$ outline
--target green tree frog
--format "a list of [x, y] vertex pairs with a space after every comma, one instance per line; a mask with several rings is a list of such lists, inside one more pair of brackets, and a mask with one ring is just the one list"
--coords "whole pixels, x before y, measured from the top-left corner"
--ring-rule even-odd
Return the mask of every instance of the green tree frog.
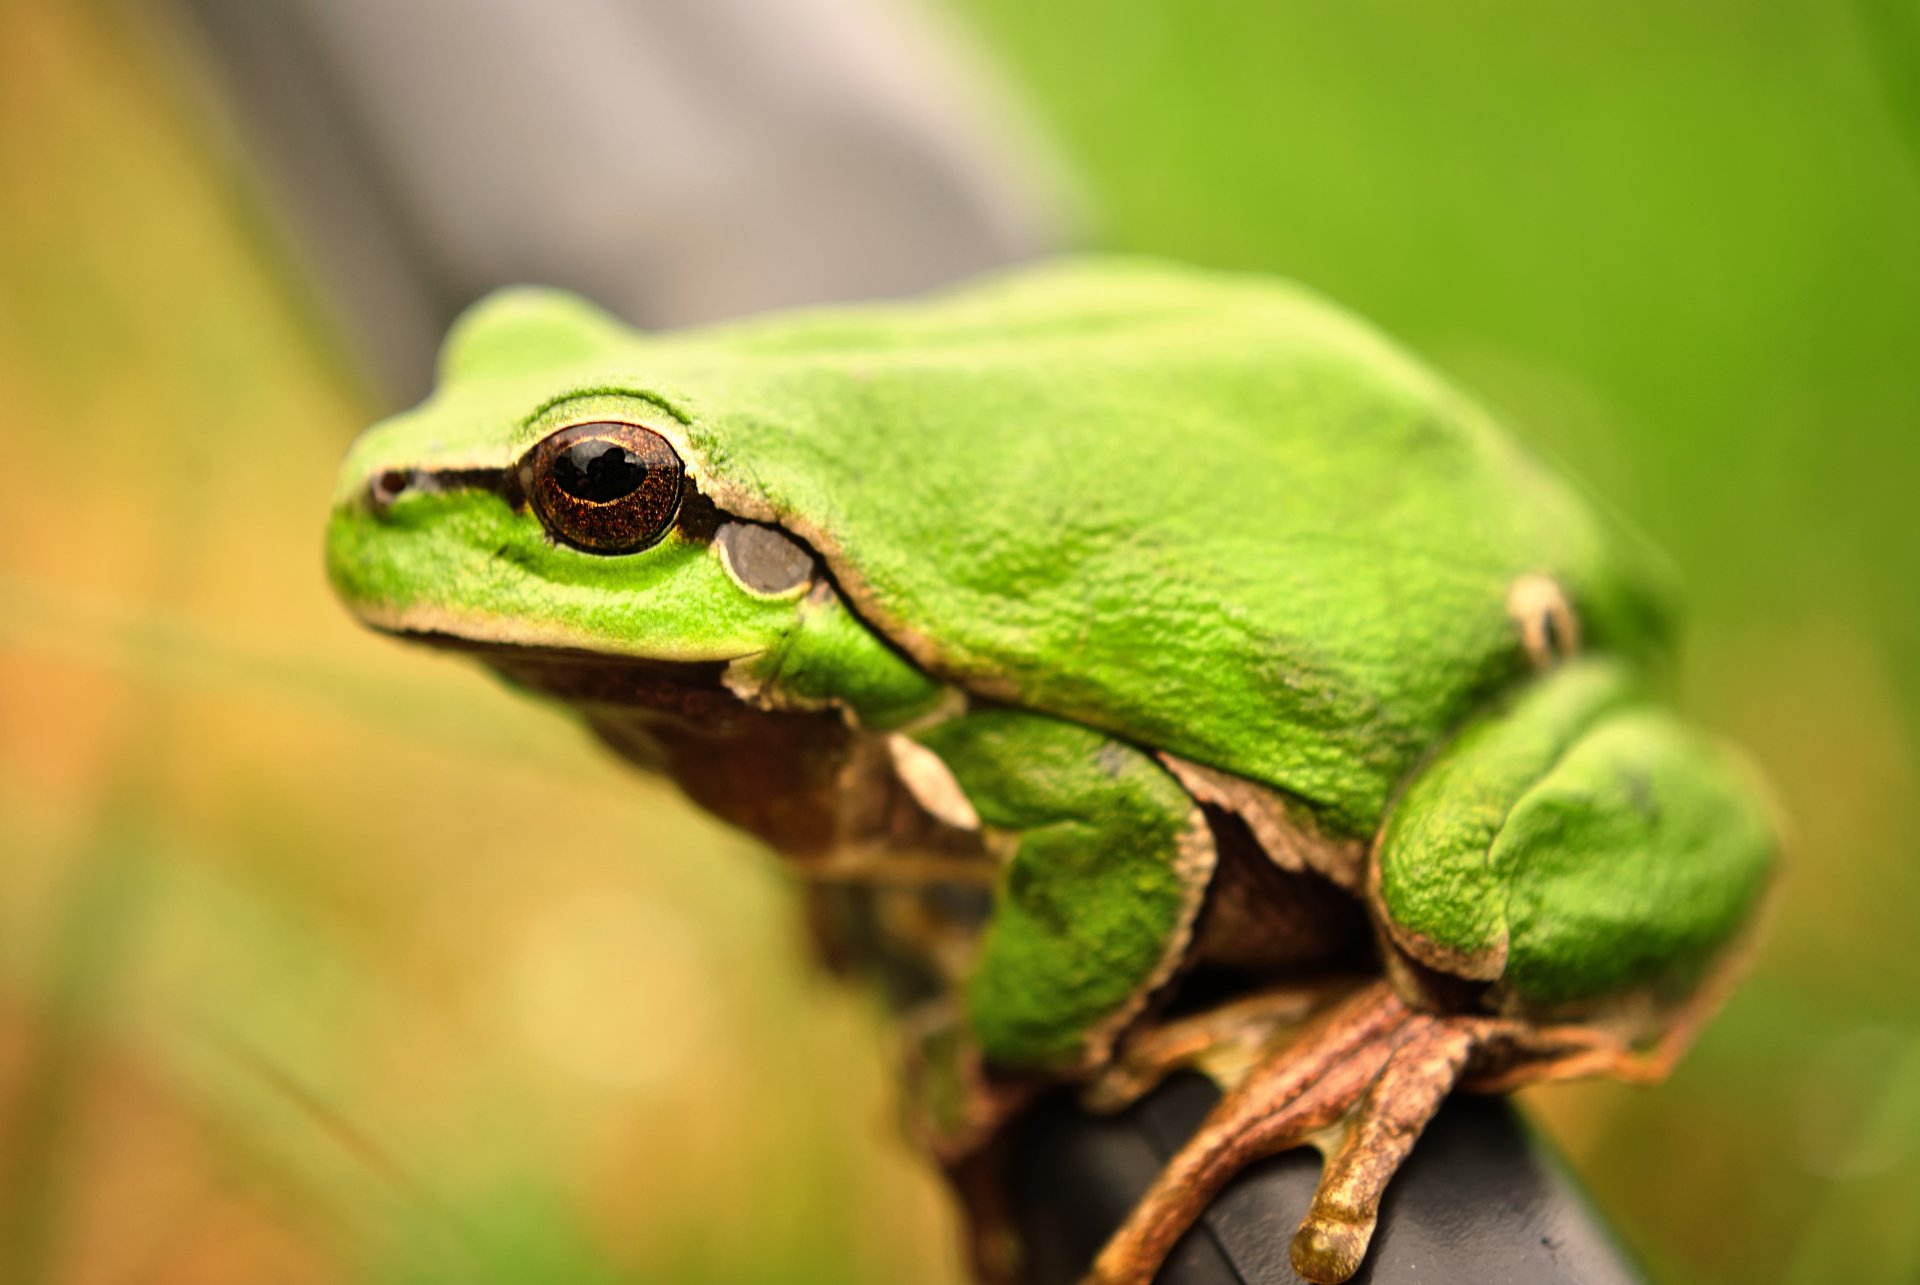
[[1176, 1065], [1205, 1066], [1227, 1092], [1097, 1260], [1088, 1281], [1146, 1283], [1175, 1240], [1240, 1167], [1278, 1150], [1311, 1143], [1326, 1153], [1318, 1194], [1291, 1247], [1304, 1277], [1340, 1282], [1360, 1266], [1386, 1183], [1445, 1094], [1580, 1075], [1658, 1078], [1711, 1005], [1767, 883], [1778, 843], [1764, 794], [1742, 761], [1665, 711], [1651, 692], [1671, 635], [1664, 566], [1581, 491], [1525, 453], [1484, 413], [1367, 326], [1290, 284], [1139, 261], [1092, 259], [1031, 266], [924, 301], [795, 313], [677, 334], [637, 334], [567, 294], [516, 289], [477, 305], [449, 336], [432, 398], [366, 432], [344, 461], [328, 529], [327, 569], [344, 602], [379, 631], [469, 650], [516, 685], [568, 704], [618, 750], [673, 777], [694, 801], [784, 851], [817, 880], [877, 888], [869, 924], [950, 983], [946, 1073], [923, 1074], [934, 1141], [960, 1171], [1031, 1084], [1074, 1082], [1096, 1103], [1124, 1103]]

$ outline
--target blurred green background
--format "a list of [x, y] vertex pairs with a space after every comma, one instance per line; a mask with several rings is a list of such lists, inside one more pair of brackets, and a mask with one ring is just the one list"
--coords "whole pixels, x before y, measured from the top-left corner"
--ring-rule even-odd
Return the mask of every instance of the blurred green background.
[[[363, 637], [327, 597], [317, 540], [336, 459], [373, 405], [286, 263], [255, 191], [137, 12], [110, 5], [17, 0], [0, 7], [0, 1099], [0, 1282], [953, 1282], [950, 1220], [936, 1186], [892, 1136], [888, 1038], [876, 1013], [810, 972], [782, 876], [765, 856], [599, 756], [569, 725], [458, 666]], [[1791, 861], [1752, 977], [1669, 1086], [1647, 1093], [1604, 1084], [1536, 1090], [1528, 1101], [1661, 1281], [1913, 1281], [1920, 1269], [1920, 833], [1913, 737], [1920, 718], [1920, 13], [1904, 0], [1620, 3], [956, 0], [1068, 152], [1101, 244], [1287, 273], [1325, 289], [1404, 338], [1627, 509], [1682, 566], [1695, 608], [1679, 696], [1696, 717], [1746, 743], [1768, 768], [1796, 829]]]

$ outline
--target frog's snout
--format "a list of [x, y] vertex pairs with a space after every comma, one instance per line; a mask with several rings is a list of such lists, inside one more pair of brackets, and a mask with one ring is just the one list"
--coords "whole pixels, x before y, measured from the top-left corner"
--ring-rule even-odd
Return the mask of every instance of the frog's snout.
[[517, 473], [510, 469], [483, 468], [419, 469], [388, 467], [374, 472], [359, 486], [345, 491], [345, 508], [363, 508], [376, 519], [385, 519], [401, 501], [417, 496], [464, 491], [486, 491], [500, 496], [517, 509], [524, 502]]
[[344, 515], [359, 513], [377, 518], [385, 518], [397, 502], [410, 495], [434, 489], [431, 478], [423, 476], [419, 471], [401, 468], [385, 468], [356, 483], [343, 479], [344, 484], [337, 494], [336, 510]]

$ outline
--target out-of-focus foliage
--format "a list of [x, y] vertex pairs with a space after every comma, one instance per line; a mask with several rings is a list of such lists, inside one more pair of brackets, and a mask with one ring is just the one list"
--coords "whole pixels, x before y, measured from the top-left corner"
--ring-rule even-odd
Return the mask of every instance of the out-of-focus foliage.
[[813, 974], [779, 873], [764, 855], [606, 759], [565, 721], [456, 664], [367, 636], [333, 603], [320, 569], [319, 538], [339, 453], [371, 414], [289, 292], [247, 178], [224, 165], [148, 32], [116, 8], [24, 0], [0, 7], [0, 879], [0, 1280], [12, 1285], [285, 1283], [932, 1282], [955, 1280], [950, 1220], [935, 1182], [894, 1138], [889, 1041], [868, 1006]]
[[[317, 536], [338, 452], [370, 412], [291, 290], [246, 178], [231, 169], [139, 28], [116, 8], [21, 0], [0, 7], [0, 1010], [0, 1280], [42, 1282], [953, 1281], [948, 1221], [933, 1183], [891, 1139], [886, 1039], [864, 1004], [813, 977], [772, 864], [600, 755], [561, 720], [455, 664], [361, 636], [328, 598]], [[1683, 567], [1697, 612], [1679, 687], [1690, 710], [1750, 746], [1777, 782], [1798, 841], [1756, 973], [1672, 1084], [1651, 1094], [1604, 1086], [1547, 1090], [1532, 1099], [1632, 1241], [1668, 1281], [1907, 1281], [1920, 1272], [1919, 818], [1913, 744], [1920, 708], [1920, 533], [1907, 495], [1920, 477], [1920, 145], [1905, 0], [1544, 4], [1199, 0], [961, 0], [1049, 115], [1084, 177], [1103, 243], [1298, 275], [1377, 319], [1470, 385], [1635, 516]]]
[[1905, 0], [1568, 4], [1499, 0], [1248, 3], [1244, 0], [966, 0], [1082, 164], [1105, 244], [1292, 274], [1353, 305], [1417, 347], [1627, 510], [1680, 564], [1695, 612], [1678, 687], [1691, 712], [1749, 746], [1771, 774], [1796, 832], [1792, 858], [1754, 975], [1670, 1086], [1649, 1094], [1606, 1086], [1545, 1090], [1532, 1099], [1637, 1248], [1667, 1281], [1913, 1281], [1920, 1265], [1920, 815], [1913, 744], [1920, 710], [1920, 192], [1920, 10]]

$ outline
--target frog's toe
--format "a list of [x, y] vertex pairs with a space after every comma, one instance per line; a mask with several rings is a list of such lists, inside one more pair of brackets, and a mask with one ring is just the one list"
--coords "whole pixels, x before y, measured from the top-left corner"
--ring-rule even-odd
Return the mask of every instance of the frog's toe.
[[1297, 1231], [1292, 1242], [1290, 1256], [1295, 1272], [1308, 1281], [1331, 1285], [1346, 1281], [1356, 1273], [1369, 1245], [1377, 1220], [1373, 1215], [1352, 1221], [1334, 1217], [1309, 1217]]
[[1396, 1046], [1347, 1119], [1341, 1144], [1329, 1155], [1308, 1214], [1292, 1242], [1291, 1255], [1296, 1271], [1311, 1282], [1344, 1282], [1358, 1270], [1376, 1225], [1382, 1195], [1431, 1117], [1459, 1081], [1482, 1038], [1478, 1020], [1413, 1015], [1395, 1032]]

